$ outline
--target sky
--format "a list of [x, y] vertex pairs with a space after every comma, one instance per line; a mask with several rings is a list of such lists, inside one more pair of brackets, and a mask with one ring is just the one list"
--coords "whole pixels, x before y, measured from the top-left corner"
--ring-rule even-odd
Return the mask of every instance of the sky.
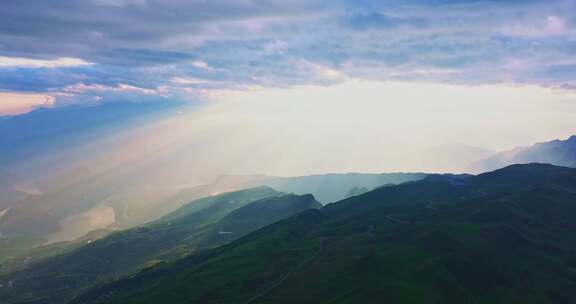
[[[214, 136], [229, 138], [229, 134], [263, 144], [279, 141], [277, 150], [288, 151], [287, 142], [316, 148], [293, 152], [315, 156], [300, 166], [322, 166], [342, 170], [369, 169], [371, 159], [397, 163], [379, 169], [435, 169], [427, 166], [406, 166], [405, 155], [447, 144], [464, 144], [494, 151], [567, 136], [576, 133], [576, 38], [576, 0], [391, 0], [387, 1], [347, 0], [53, 0], [6, 0], [0, 11], [0, 115], [22, 115], [36, 108], [126, 102], [187, 102], [200, 105], [189, 119], [219, 126]], [[321, 153], [330, 149], [344, 151], [348, 145], [359, 147], [357, 151], [329, 157]], [[289, 162], [273, 171], [280, 174], [304, 172]], [[178, 128], [198, 128], [198, 123], [184, 127], [176, 117]], [[338, 163], [345, 157], [355, 161], [349, 165]]]

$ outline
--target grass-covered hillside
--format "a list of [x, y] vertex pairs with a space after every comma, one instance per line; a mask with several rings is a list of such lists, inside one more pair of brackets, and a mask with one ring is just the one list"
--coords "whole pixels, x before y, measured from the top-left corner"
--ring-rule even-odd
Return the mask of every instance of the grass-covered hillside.
[[72, 303], [112, 303], [117, 304], [176, 303], [316, 303], [490, 303], [576, 303], [576, 169], [537, 164], [511, 166], [497, 171], [471, 177], [432, 176], [422, 181], [381, 188], [316, 210], [310, 210], [259, 230], [229, 244], [201, 254], [192, 255], [174, 262], [160, 265], [121, 280], [95, 288], [75, 299]]

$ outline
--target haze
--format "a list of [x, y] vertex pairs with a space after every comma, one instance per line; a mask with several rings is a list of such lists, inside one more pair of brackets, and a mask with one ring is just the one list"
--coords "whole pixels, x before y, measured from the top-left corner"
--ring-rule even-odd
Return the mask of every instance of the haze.
[[[570, 0], [522, 1], [393, 0], [389, 1], [239, 1], [127, 0], [45, 1], [4, 2], [0, 15], [0, 214], [7, 218], [7, 207], [20, 205], [66, 205], [54, 221], [75, 231], [77, 222], [90, 222], [89, 230], [117, 221], [129, 226], [155, 216], [143, 205], [159, 203], [181, 190], [206, 183], [222, 175], [256, 175], [287, 176], [350, 172], [470, 172], [471, 164], [498, 152], [549, 140], [566, 138], [576, 133], [575, 28], [576, 3]], [[119, 205], [142, 209], [136, 220], [123, 220]], [[66, 203], [87, 203], [70, 212]], [[72, 238], [66, 231], [52, 240]]]

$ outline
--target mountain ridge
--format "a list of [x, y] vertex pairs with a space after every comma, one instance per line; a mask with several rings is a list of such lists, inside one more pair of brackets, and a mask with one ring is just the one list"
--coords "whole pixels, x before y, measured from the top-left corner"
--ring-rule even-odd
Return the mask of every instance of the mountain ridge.
[[576, 167], [576, 134], [564, 139], [558, 139], [550, 141], [540, 142], [529, 146], [517, 147], [511, 150], [500, 152], [482, 160], [470, 164], [469, 169], [473, 172], [482, 172], [495, 170], [510, 165], [520, 163], [531, 163], [535, 162], [542, 163], [548, 163], [559, 166]]
[[59, 304], [67, 301], [86, 288], [102, 282], [115, 279], [141, 269], [146, 269], [155, 265], [178, 259], [191, 253], [199, 252], [228, 243], [250, 232], [304, 210], [312, 208], [319, 208], [323, 206], [310, 195], [283, 194], [268, 187], [258, 187], [197, 200], [188, 205], [200, 204], [196, 209], [184, 208], [165, 218], [152, 223], [124, 231], [120, 231], [70, 250], [59, 255], [40, 260], [11, 273], [0, 275], [0, 302], [5, 303], [38, 302]]
[[[433, 179], [380, 188], [270, 225], [204, 255], [199, 263], [193, 255], [177, 263], [163, 265], [144, 273], [93, 289], [70, 303], [97, 303], [156, 303], [161, 300], [176, 303], [349, 303], [378, 303], [385, 301], [397, 303], [570, 303], [576, 300], [576, 263], [575, 240], [572, 236], [576, 227], [576, 169], [540, 164], [513, 165], [493, 172], [464, 178], [464, 184], [455, 184], [449, 180]], [[301, 218], [314, 218], [306, 222]]]

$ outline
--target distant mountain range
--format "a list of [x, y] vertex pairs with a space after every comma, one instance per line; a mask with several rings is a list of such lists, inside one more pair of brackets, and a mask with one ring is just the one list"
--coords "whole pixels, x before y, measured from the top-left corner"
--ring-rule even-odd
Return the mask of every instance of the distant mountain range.
[[343, 173], [341, 174], [328, 174], [292, 177], [265, 177], [261, 180], [253, 182], [254, 185], [262, 185], [271, 187], [280, 191], [298, 194], [312, 194], [321, 202], [325, 204], [335, 202], [356, 194], [353, 190], [356, 188], [364, 188], [370, 190], [385, 185], [396, 184], [423, 179], [429, 174], [421, 173], [381, 173], [377, 174], [361, 173]]
[[554, 165], [572, 167], [576, 167], [576, 136], [572, 136], [565, 140], [555, 140], [547, 142], [539, 143], [526, 147], [519, 147], [509, 151], [502, 152], [474, 163], [470, 166], [470, 172], [483, 172], [498, 169], [512, 164], [537, 162], [540, 163], [549, 163]]
[[[431, 176], [421, 181], [381, 187], [366, 193], [317, 209], [311, 209], [251, 233], [225, 246], [164, 264], [157, 264], [141, 272], [92, 289], [70, 302], [79, 304], [104, 303], [140, 304], [155, 303], [382, 303], [569, 303], [576, 303], [576, 218], [576, 169], [539, 164], [513, 166], [476, 176]], [[5, 303], [22, 303], [15, 300], [15, 287], [8, 287], [0, 295]], [[19, 286], [39, 286], [28, 283]]]
[[67, 252], [29, 264], [0, 276], [0, 302], [5, 303], [143, 304], [150, 303], [376, 303], [539, 303], [576, 303], [576, 223], [576, 169], [543, 164], [526, 164], [512, 166], [479, 175], [431, 175], [421, 180], [381, 187], [322, 207], [311, 195], [287, 195], [265, 187], [249, 189], [200, 199], [151, 224], [121, 232], [71, 249]]

